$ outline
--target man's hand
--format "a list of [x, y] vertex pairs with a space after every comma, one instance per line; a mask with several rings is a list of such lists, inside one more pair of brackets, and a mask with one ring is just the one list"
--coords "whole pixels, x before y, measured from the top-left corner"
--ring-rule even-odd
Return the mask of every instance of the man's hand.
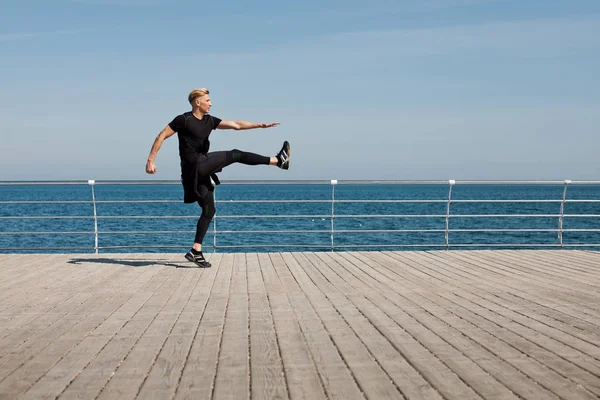
[[267, 128], [274, 127], [281, 124], [278, 122], [273, 122], [269, 123], [265, 123], [261, 124], [260, 128]]
[[152, 174], [156, 173], [157, 169], [156, 166], [153, 161], [148, 160], [146, 166], [146, 173], [151, 174]]

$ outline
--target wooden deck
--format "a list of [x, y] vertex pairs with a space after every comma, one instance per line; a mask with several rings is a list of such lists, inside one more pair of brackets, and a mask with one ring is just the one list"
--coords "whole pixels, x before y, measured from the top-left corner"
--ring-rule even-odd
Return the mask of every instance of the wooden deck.
[[209, 255], [213, 268], [192, 268], [179, 254], [89, 255], [0, 255], [0, 399], [320, 399], [596, 399], [600, 397], [600, 253], [580, 251], [481, 251], [228, 254]]

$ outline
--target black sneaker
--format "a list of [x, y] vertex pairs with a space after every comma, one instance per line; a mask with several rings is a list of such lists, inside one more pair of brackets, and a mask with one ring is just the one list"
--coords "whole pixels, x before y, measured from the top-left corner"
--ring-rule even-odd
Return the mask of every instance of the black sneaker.
[[290, 153], [290, 144], [286, 141], [285, 141], [282, 148], [276, 157], [277, 159], [277, 165], [279, 168], [287, 170], [289, 167], [290, 161], [289, 163]]
[[204, 257], [202, 251], [197, 254], [192, 253], [191, 249], [190, 251], [189, 252], [185, 254], [185, 258], [189, 261], [190, 261], [202, 268], [207, 268], [211, 267], [211, 265]]

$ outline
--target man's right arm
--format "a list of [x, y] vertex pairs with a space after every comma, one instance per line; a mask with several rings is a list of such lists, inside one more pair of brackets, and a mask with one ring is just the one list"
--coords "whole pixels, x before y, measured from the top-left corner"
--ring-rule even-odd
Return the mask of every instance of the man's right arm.
[[164, 140], [172, 136], [175, 132], [168, 124], [157, 136], [154, 142], [152, 147], [147, 161], [146, 170], [147, 174], [152, 174], [156, 173], [157, 169], [155, 165], [154, 161], [159, 150]]

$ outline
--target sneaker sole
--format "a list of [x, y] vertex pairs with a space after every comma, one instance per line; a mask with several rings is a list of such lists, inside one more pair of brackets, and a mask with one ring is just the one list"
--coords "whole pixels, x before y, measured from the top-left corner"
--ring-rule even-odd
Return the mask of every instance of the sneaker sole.
[[287, 153], [288, 159], [285, 164], [285, 165], [282, 166], [282, 169], [287, 170], [288, 170], [290, 165], [291, 149], [289, 142], [285, 141], [284, 146], [285, 146], [285, 150]]

